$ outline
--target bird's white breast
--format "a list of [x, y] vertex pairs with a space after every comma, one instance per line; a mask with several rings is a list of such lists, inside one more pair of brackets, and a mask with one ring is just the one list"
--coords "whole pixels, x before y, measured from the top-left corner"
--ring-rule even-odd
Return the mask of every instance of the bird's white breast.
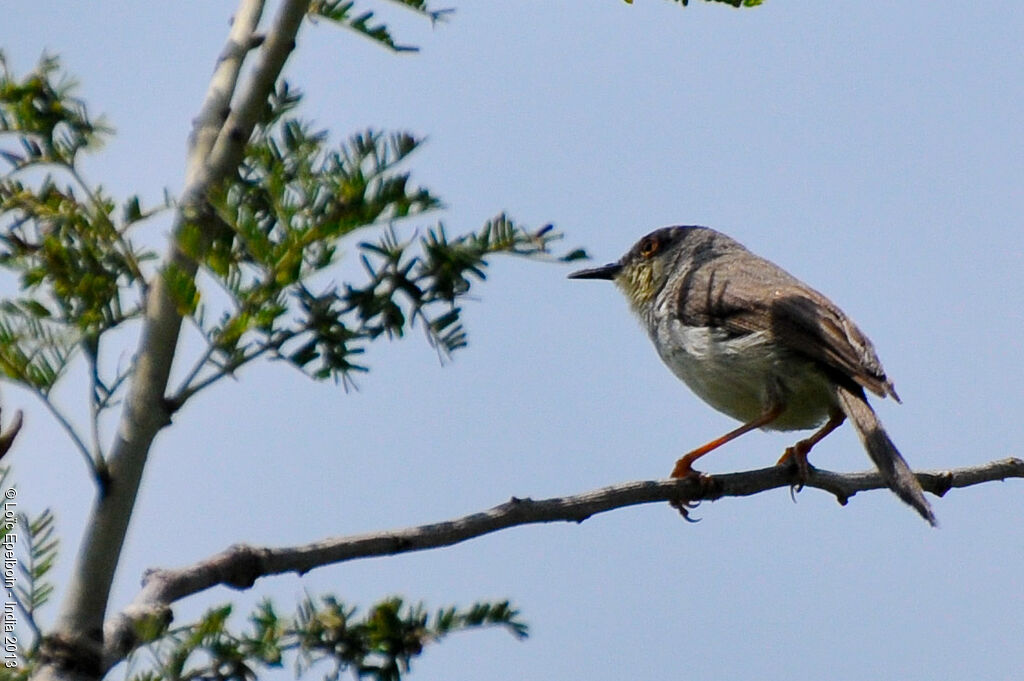
[[786, 408], [777, 420], [765, 427], [780, 430], [796, 430], [812, 428], [823, 422], [834, 402], [833, 392], [827, 378], [811, 361], [777, 349], [771, 342], [768, 332], [763, 331], [736, 337], [705, 327], [686, 326], [676, 318], [663, 317], [651, 327], [651, 336], [663, 361], [696, 394], [715, 409], [743, 422], [748, 422], [758, 417], [770, 406], [773, 398], [782, 400]]

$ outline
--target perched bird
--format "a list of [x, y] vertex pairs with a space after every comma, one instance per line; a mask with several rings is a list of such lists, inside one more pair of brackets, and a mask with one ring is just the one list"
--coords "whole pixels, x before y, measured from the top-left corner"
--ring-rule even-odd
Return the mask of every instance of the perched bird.
[[664, 363], [706, 403], [744, 424], [679, 458], [671, 475], [679, 478], [693, 474], [692, 464], [700, 457], [743, 434], [758, 428], [785, 431], [821, 428], [786, 450], [779, 463], [792, 459], [806, 473], [809, 450], [849, 418], [870, 457], [894, 493], [935, 526], [935, 517], [920, 485], [884, 429], [865, 396], [865, 390], [900, 401], [892, 383], [886, 375], [870, 341], [833, 302], [771, 262], [756, 255], [725, 234], [699, 225], [661, 228], [640, 239], [618, 262], [569, 274], [569, 278], [613, 280], [625, 294], [633, 311], [639, 316]]

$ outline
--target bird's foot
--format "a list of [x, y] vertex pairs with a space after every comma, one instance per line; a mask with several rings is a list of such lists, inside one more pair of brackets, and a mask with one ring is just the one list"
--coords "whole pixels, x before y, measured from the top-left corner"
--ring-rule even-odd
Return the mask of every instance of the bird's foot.
[[691, 517], [690, 512], [697, 508], [703, 499], [713, 496], [716, 484], [712, 476], [696, 471], [689, 467], [688, 463], [683, 467], [679, 466], [684, 461], [681, 459], [673, 470], [671, 477], [679, 479], [694, 479], [699, 489], [693, 498], [682, 498], [670, 501], [670, 505], [677, 510], [684, 519], [689, 522], [699, 522], [700, 519]]
[[794, 466], [796, 473], [796, 480], [790, 487], [791, 495], [802, 490], [810, 475], [810, 466], [807, 455], [811, 448], [806, 441], [801, 441], [787, 448], [783, 454], [777, 462], [776, 466]]

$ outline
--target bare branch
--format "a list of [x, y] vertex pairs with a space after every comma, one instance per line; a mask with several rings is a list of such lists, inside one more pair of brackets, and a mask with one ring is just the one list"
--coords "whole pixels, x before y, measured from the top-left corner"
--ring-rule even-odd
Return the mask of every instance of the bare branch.
[[[794, 466], [775, 467], [722, 475], [622, 483], [570, 496], [538, 500], [514, 498], [491, 509], [448, 521], [395, 530], [332, 538], [302, 546], [272, 548], [237, 545], [186, 568], [149, 570], [143, 579], [143, 589], [127, 608], [105, 624], [104, 670], [121, 660], [138, 642], [134, 640], [134, 623], [149, 617], [168, 618], [172, 603], [220, 584], [239, 589], [250, 588], [259, 577], [292, 572], [303, 574], [315, 568], [346, 561], [444, 547], [514, 526], [561, 521], [581, 522], [596, 514], [634, 505], [667, 501], [677, 505], [729, 497], [742, 497], [798, 483]], [[973, 467], [915, 473], [925, 490], [941, 497], [951, 489], [1011, 478], [1024, 478], [1024, 459], [1008, 458]], [[842, 505], [860, 491], [887, 488], [877, 471], [845, 474], [811, 468], [803, 485], [832, 493]]]
[[[202, 354], [196, 361], [191, 369], [183, 380], [171, 399], [176, 404], [184, 404], [186, 391], [195, 383], [203, 369], [207, 367], [211, 361], [216, 351], [216, 346], [207, 340], [207, 346]], [[196, 325], [200, 333], [204, 333], [204, 331], [197, 323]]]
[[200, 167], [212, 148], [230, 111], [231, 100], [235, 93], [239, 74], [246, 57], [259, 43], [256, 39], [256, 30], [264, 9], [264, 0], [242, 0], [233, 18], [227, 42], [223, 49], [213, 76], [210, 81], [200, 112], [195, 120], [193, 134], [190, 140], [190, 160], [189, 177]]
[[[159, 431], [171, 421], [165, 393], [183, 318], [165, 277], [156, 276], [149, 290], [132, 381], [108, 460], [111, 485], [104, 485], [90, 516], [54, 628], [41, 642], [34, 681], [66, 681], [71, 678], [98, 679], [105, 655], [101, 635], [110, 590], [151, 444]], [[209, 189], [236, 169], [261, 110], [295, 44], [296, 36], [310, 0], [283, 0], [263, 42], [252, 33], [264, 4], [259, 0], [241, 0], [230, 40], [208, 91], [189, 153], [185, 184], [179, 200], [170, 250], [164, 261], [164, 271], [177, 271], [184, 276], [193, 278], [198, 266], [176, 244], [187, 223], [202, 223]], [[258, 44], [260, 48], [248, 82], [235, 93], [235, 86], [244, 53]], [[226, 112], [222, 105], [233, 100], [234, 108]]]
[[[296, 38], [300, 25], [308, 10], [309, 0], [285, 0], [278, 9], [278, 13], [260, 48], [259, 56], [245, 86], [239, 92], [204, 162], [204, 170], [213, 179], [218, 180], [236, 168], [243, 158], [245, 146], [249, 139], [260, 115], [286, 61], [296, 46]], [[203, 200], [211, 182], [206, 182], [201, 197], [186, 196], [186, 198]]]
[[273, 349], [270, 345], [258, 347], [258, 348], [222, 365], [218, 366], [216, 370], [200, 379], [198, 375], [200, 370], [211, 362], [213, 346], [210, 346], [210, 351], [205, 354], [201, 364], [197, 363], [194, 371], [187, 381], [182, 383], [182, 387], [167, 399], [174, 408], [179, 408], [194, 395], [226, 377], [234, 377], [236, 371], [246, 364], [262, 356]]
[[58, 407], [52, 402], [49, 395], [38, 389], [32, 390], [42, 402], [51, 415], [55, 419], [71, 440], [81, 455], [94, 479], [99, 485], [101, 478], [99, 472], [98, 462], [93, 457], [88, 447], [74, 426]]

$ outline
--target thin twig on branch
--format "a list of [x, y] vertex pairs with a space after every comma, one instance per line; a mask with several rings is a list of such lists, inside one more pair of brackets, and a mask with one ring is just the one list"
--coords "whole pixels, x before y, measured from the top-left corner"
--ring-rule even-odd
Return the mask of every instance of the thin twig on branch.
[[[628, 482], [569, 496], [539, 500], [516, 498], [490, 509], [448, 521], [395, 530], [326, 539], [305, 546], [272, 548], [237, 545], [186, 568], [149, 570], [143, 579], [143, 589], [126, 609], [108, 621], [105, 630], [105, 670], [119, 661], [136, 645], [133, 624], [146, 617], [169, 618], [171, 603], [218, 585], [247, 589], [260, 577], [291, 572], [303, 574], [315, 568], [356, 559], [439, 548], [518, 525], [559, 521], [582, 522], [593, 515], [628, 506], [665, 501], [681, 504], [722, 498], [747, 496], [798, 483], [795, 467], [778, 466], [769, 468], [697, 478]], [[941, 497], [951, 489], [1011, 478], [1024, 478], [1024, 459], [1007, 458], [978, 466], [915, 474], [925, 490]], [[887, 487], [878, 471], [846, 474], [811, 468], [803, 486], [831, 492], [842, 505], [858, 492]]]

